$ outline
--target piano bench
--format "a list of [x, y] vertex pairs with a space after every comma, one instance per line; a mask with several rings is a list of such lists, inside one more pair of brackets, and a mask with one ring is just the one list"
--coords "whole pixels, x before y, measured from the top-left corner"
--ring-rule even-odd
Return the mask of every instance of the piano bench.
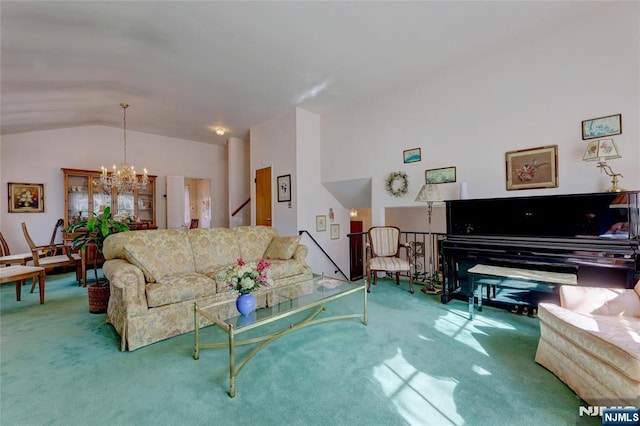
[[558, 285], [577, 285], [577, 276], [573, 274], [507, 267], [478, 264], [467, 270], [467, 272], [471, 278], [471, 288], [469, 298], [469, 320], [473, 319], [475, 300], [475, 292], [478, 287], [478, 311], [482, 311], [482, 301], [484, 286], [487, 286], [487, 298], [490, 299], [489, 294], [489, 288], [503, 287], [550, 293], [556, 293]]

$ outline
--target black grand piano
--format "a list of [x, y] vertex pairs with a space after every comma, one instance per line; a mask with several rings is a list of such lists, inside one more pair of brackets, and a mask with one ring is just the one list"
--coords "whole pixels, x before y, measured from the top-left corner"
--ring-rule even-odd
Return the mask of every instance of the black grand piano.
[[[620, 193], [598, 193], [447, 201], [447, 236], [440, 244], [444, 279], [441, 301], [447, 304], [451, 298], [467, 299], [470, 287], [467, 270], [477, 264], [482, 264], [577, 274], [579, 286], [591, 286], [633, 288], [640, 275], [639, 234], [639, 191]], [[500, 305], [499, 296], [495, 303]]]

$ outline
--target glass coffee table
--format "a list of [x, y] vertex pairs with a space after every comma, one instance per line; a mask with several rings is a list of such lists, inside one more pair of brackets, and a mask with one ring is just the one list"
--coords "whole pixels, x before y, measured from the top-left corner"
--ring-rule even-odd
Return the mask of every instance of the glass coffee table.
[[[216, 310], [222, 303], [203, 306], [194, 305], [194, 326], [195, 344], [193, 358], [199, 360], [200, 349], [228, 347], [229, 359], [230, 385], [228, 393], [230, 397], [235, 397], [235, 380], [242, 369], [258, 352], [277, 339], [302, 328], [331, 321], [353, 318], [361, 318], [363, 324], [367, 326], [367, 295], [365, 283], [353, 283], [319, 276], [304, 282], [267, 290], [269, 300], [274, 301], [273, 306], [257, 309], [250, 315], [236, 315], [229, 318], [220, 318]], [[362, 312], [337, 315], [317, 318], [325, 309], [328, 302], [362, 291], [363, 305]], [[228, 342], [208, 343], [200, 343], [199, 318], [203, 317], [226, 332], [228, 337]], [[275, 325], [266, 334], [237, 341], [236, 336], [251, 330], [261, 328], [270, 323]], [[235, 349], [238, 345], [258, 344], [245, 357], [236, 363]], [[282, 320], [282, 327], [278, 327], [278, 321], [305, 311], [309, 311], [306, 317], [293, 324]]]

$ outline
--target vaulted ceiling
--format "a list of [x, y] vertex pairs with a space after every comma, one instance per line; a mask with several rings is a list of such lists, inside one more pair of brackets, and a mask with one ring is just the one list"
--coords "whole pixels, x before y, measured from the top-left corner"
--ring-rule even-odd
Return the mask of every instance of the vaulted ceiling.
[[[246, 138], [249, 128], [297, 106], [322, 114], [325, 110], [366, 101], [412, 81], [429, 79], [450, 69], [515, 46], [580, 16], [607, 6], [607, 2], [447, 1], [402, 2], [285, 2], [95, 1], [0, 1], [1, 95], [0, 134], [7, 134], [90, 125], [122, 126], [121, 101], [132, 105], [127, 111], [127, 129], [206, 143], [224, 144], [229, 136]], [[217, 136], [211, 129], [217, 127], [226, 128], [226, 136]]]

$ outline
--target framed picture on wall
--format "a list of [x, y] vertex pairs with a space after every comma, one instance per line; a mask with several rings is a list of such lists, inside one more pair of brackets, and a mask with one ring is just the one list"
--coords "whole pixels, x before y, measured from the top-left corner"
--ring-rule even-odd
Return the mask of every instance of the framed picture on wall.
[[339, 239], [340, 237], [340, 225], [338, 224], [331, 224], [330, 231], [330, 236], [332, 240], [335, 239]]
[[8, 213], [33, 213], [44, 212], [44, 184], [22, 183], [8, 183], [8, 194], [9, 198], [8, 203]]
[[324, 215], [317, 215], [316, 218], [316, 231], [319, 232], [326, 231], [326, 216]]
[[286, 202], [291, 201], [291, 174], [279, 176], [278, 175], [277, 180], [278, 202]]
[[558, 187], [557, 168], [557, 145], [553, 145], [507, 152], [505, 155], [506, 167], [506, 190], [512, 190], [543, 188], [551, 188]]
[[622, 130], [621, 114], [617, 114], [613, 115], [607, 116], [582, 121], [582, 139], [586, 140], [621, 134]]
[[430, 184], [435, 184], [456, 182], [456, 166], [450, 167], [425, 170], [425, 183]]
[[421, 148], [416, 148], [412, 149], [406, 150], [403, 151], [403, 155], [404, 163], [409, 163], [421, 161]]

